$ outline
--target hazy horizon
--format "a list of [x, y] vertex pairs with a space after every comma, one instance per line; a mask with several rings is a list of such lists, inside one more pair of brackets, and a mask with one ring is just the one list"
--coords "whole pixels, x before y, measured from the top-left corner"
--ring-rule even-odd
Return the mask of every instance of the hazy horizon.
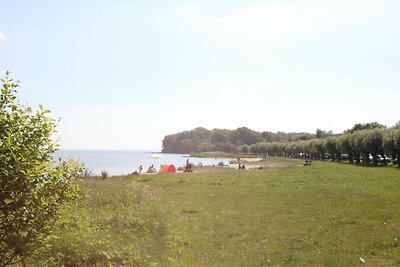
[[392, 0], [375, 1], [369, 0], [271, 1], [167, 1], [132, 2], [123, 0], [109, 1], [23, 1], [1, 2], [0, 7], [5, 11], [0, 18], [0, 75], [10, 70], [14, 79], [22, 81], [17, 98], [35, 108], [40, 104], [51, 110], [54, 117], [61, 117], [58, 136], [61, 149], [149, 151], [154, 150], [160, 151], [163, 136], [199, 127], [233, 129], [244, 126], [256, 131], [315, 133], [317, 128], [340, 133], [358, 123], [378, 122], [391, 127], [399, 121], [400, 88], [400, 15], [400, 2]]

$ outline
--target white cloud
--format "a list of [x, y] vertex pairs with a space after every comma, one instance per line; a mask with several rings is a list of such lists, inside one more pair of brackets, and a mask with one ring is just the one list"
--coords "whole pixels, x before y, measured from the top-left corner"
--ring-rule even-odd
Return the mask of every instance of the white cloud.
[[8, 39], [5, 34], [4, 35], [1, 31], [0, 33], [0, 42], [3, 41], [7, 40]]

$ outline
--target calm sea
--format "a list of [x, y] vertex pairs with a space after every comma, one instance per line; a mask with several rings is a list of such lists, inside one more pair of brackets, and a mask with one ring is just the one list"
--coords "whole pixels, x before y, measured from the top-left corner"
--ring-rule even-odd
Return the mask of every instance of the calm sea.
[[192, 163], [196, 165], [200, 163], [204, 165], [216, 165], [222, 161], [228, 161], [231, 159], [223, 158], [199, 158], [189, 157], [189, 155], [175, 154], [165, 154], [150, 152], [128, 151], [113, 151], [91, 150], [58, 150], [55, 155], [55, 159], [60, 157], [64, 160], [68, 160], [73, 159], [82, 162], [86, 168], [93, 172], [96, 175], [100, 175], [101, 171], [105, 171], [110, 175], [119, 175], [128, 174], [138, 170], [138, 166], [142, 165], [144, 172], [152, 163], [158, 171], [162, 163], [174, 164], [176, 168], [185, 164], [187, 159]]

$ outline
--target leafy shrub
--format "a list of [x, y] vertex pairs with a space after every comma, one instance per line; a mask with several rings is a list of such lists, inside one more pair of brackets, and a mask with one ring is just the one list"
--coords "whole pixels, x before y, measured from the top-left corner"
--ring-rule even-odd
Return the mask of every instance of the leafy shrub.
[[66, 162], [59, 160], [58, 165], [53, 161], [52, 156], [58, 146], [52, 141], [51, 136], [55, 132], [56, 124], [54, 119], [48, 117], [49, 111], [40, 106], [35, 113], [31, 108], [20, 105], [16, 98], [16, 94], [19, 84], [11, 79], [7, 71], [5, 78], [1, 80], [3, 84], [0, 96], [0, 186], [0, 267], [20, 262], [25, 266], [25, 260], [37, 249], [44, 246], [47, 237], [54, 223], [59, 216], [59, 211], [71, 200], [75, 198], [78, 189], [71, 184], [71, 179], [80, 174], [81, 166], [75, 162]]

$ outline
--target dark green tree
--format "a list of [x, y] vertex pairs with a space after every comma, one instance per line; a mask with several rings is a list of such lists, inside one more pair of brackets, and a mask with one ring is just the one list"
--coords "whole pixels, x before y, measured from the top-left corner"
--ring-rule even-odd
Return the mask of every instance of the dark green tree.
[[249, 145], [257, 143], [263, 141], [261, 134], [255, 131], [245, 127], [241, 127], [231, 132], [230, 137], [231, 143], [235, 145], [241, 145], [245, 144]]
[[177, 136], [176, 134], [173, 134], [165, 136], [162, 142], [162, 152], [167, 153], [175, 153], [176, 148], [176, 144]]
[[354, 151], [354, 158], [356, 162], [356, 164], [360, 164], [361, 160], [361, 155], [364, 154], [364, 149], [362, 141], [363, 141], [363, 135], [362, 131], [357, 131], [350, 135], [350, 142], [351, 150]]
[[245, 154], [248, 154], [250, 152], [250, 148], [249, 145], [245, 144], [246, 145], [242, 145], [240, 148], [240, 151]]
[[400, 129], [396, 129], [395, 131], [394, 129], [393, 136], [394, 150], [396, 154], [397, 162], [398, 167], [400, 167]]
[[362, 124], [362, 123], [355, 124], [352, 128], [345, 131], [343, 132], [346, 133], [353, 133], [359, 131], [373, 129], [379, 128], [377, 129], [383, 129], [387, 127], [383, 125], [378, 123], [379, 122], [369, 122], [371, 123], [366, 123]]
[[331, 155], [331, 159], [334, 160], [336, 160], [335, 159], [339, 161], [340, 159], [340, 155], [339, 151], [337, 147], [337, 142], [336, 138], [332, 137], [325, 139], [324, 147], [328, 154], [329, 153]]
[[354, 153], [351, 146], [351, 135], [349, 134], [345, 134], [338, 137], [337, 141], [337, 145], [338, 149], [341, 153], [349, 155], [348, 156], [348, 158], [347, 158], [350, 163], [353, 163], [353, 155]]
[[326, 138], [333, 135], [332, 131], [329, 131], [329, 132], [319, 129], [317, 129], [316, 132], [316, 138], [322, 139], [320, 138]]
[[378, 128], [374, 128], [374, 129], [364, 131], [363, 140], [362, 142], [364, 147], [364, 151], [369, 154], [365, 155], [369, 157], [370, 153], [372, 155], [373, 159], [373, 164], [376, 165], [378, 164], [378, 160], [377, 155], [380, 154], [384, 154], [383, 151], [383, 130]]
[[211, 143], [213, 144], [229, 142], [229, 138], [230, 132], [229, 130], [221, 129], [214, 129], [212, 130], [211, 139]]

